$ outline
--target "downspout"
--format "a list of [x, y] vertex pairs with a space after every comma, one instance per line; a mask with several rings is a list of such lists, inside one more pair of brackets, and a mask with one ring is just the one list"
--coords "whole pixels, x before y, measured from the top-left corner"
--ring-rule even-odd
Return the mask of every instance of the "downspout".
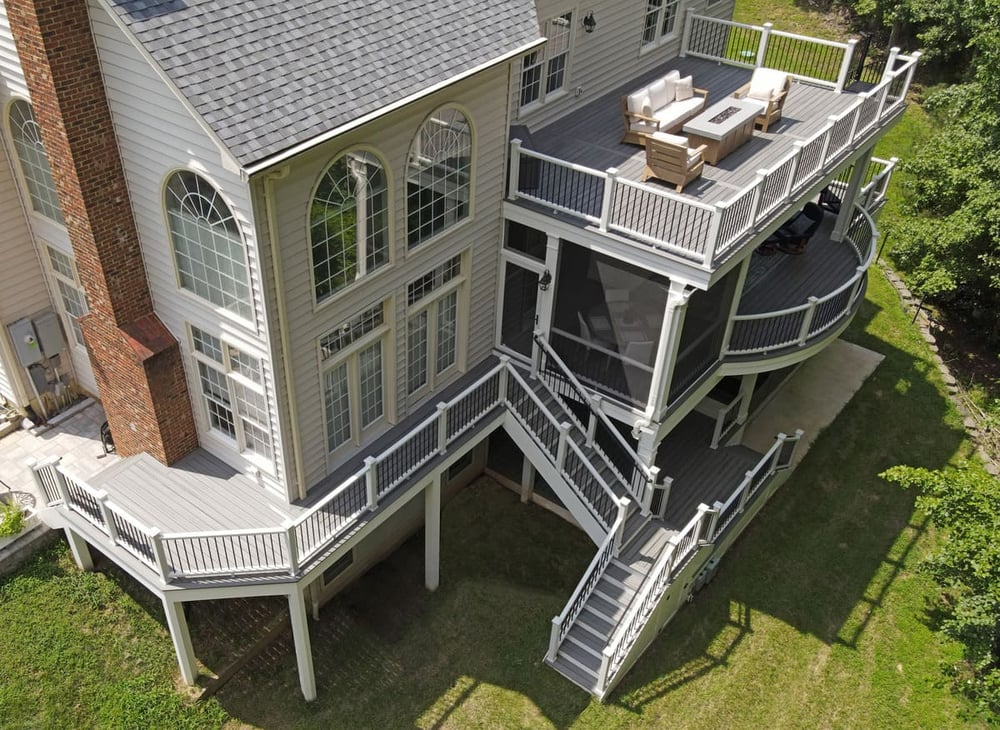
[[292, 375], [287, 317], [283, 287], [283, 275], [277, 243], [278, 239], [273, 196], [273, 183], [289, 176], [290, 168], [287, 164], [264, 175], [264, 202], [275, 295], [282, 354], [281, 356], [290, 424], [291, 448], [296, 478], [298, 499], [307, 496], [304, 482], [304, 467], [302, 453], [299, 447], [301, 443], [297, 410], [297, 403]]

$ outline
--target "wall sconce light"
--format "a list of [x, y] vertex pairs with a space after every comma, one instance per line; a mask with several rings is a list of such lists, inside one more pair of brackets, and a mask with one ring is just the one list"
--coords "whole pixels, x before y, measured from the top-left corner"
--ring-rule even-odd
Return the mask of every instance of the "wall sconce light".
[[549, 270], [547, 268], [540, 277], [538, 281], [538, 286], [541, 291], [547, 291], [552, 281], [552, 276]]
[[596, 28], [597, 22], [594, 16], [593, 12], [589, 12], [583, 19], [583, 26], [586, 33], [592, 33]]

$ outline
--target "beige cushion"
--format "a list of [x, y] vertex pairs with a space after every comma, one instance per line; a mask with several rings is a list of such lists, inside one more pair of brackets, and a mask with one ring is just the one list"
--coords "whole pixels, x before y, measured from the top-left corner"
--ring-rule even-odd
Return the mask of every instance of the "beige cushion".
[[752, 75], [749, 89], [747, 96], [754, 99], [769, 101], [784, 88], [787, 78], [787, 74], [780, 70], [765, 68], [756, 68]]
[[675, 135], [662, 132], [657, 132], [650, 135], [649, 136], [657, 141], [686, 147], [688, 146], [688, 142], [687, 138], [679, 135]]
[[691, 75], [678, 80], [675, 84], [675, 101], [683, 101], [693, 97], [693, 80]]
[[644, 105], [649, 106], [650, 104], [649, 98], [645, 88], [640, 90], [629, 95], [627, 101], [627, 107], [629, 112], [636, 114], [641, 114]]
[[653, 109], [657, 110], [662, 108], [673, 101], [673, 97], [668, 95], [667, 82], [663, 79], [659, 79], [651, 84], [648, 88], [649, 96]]

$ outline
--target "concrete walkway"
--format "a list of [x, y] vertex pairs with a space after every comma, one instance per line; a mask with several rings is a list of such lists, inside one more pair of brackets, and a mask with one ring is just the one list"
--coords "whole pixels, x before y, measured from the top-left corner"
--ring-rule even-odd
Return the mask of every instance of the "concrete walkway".
[[50, 456], [62, 456], [62, 462], [72, 473], [85, 480], [118, 460], [117, 456], [104, 454], [100, 438], [100, 426], [106, 420], [102, 406], [95, 401], [87, 400], [75, 406], [60, 418], [57, 425], [16, 431], [0, 439], [0, 491], [4, 491], [3, 484], [16, 491], [25, 491], [34, 494], [38, 507], [44, 507], [43, 496], [38, 493], [27, 465], [28, 460], [32, 458], [39, 461]]
[[795, 464], [799, 462], [822, 431], [829, 426], [883, 359], [883, 355], [842, 340], [837, 340], [822, 352], [803, 363], [777, 391], [773, 397], [748, 424], [744, 432], [743, 445], [761, 453], [766, 452], [774, 442], [774, 437], [779, 431], [790, 435], [800, 428], [805, 432], [802, 443], [796, 452]]

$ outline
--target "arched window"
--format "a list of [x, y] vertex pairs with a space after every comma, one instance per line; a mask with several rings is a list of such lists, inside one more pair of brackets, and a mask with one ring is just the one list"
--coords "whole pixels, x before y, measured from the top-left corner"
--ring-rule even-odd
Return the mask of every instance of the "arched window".
[[355, 151], [341, 155], [328, 167], [319, 184], [310, 209], [310, 236], [316, 298], [319, 302], [361, 277], [388, 263], [388, 196], [385, 172], [378, 159], [370, 153]]
[[465, 116], [458, 109], [446, 108], [435, 112], [422, 126], [412, 144], [407, 167], [407, 202], [408, 246], [415, 246], [468, 216], [469, 212], [472, 149], [470, 126]]
[[18, 99], [11, 103], [8, 111], [11, 133], [23, 176], [27, 186], [32, 208], [37, 212], [59, 223], [64, 223], [57, 195], [50, 165], [41, 137], [39, 126], [34, 118], [31, 106], [26, 100]]
[[248, 319], [253, 315], [245, 249], [239, 227], [227, 205], [213, 186], [195, 173], [188, 171], [178, 171], [169, 178], [166, 188], [166, 210], [179, 278], [180, 286], [217, 305]]

